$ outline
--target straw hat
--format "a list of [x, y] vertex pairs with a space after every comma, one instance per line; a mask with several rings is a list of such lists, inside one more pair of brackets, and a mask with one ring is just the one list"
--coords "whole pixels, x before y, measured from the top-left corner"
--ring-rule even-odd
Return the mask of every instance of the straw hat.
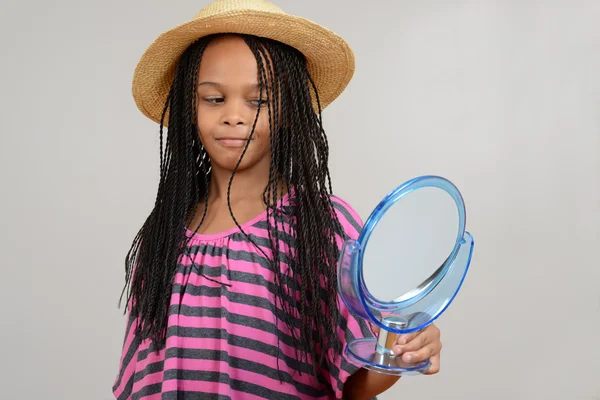
[[[218, 33], [229, 33], [248, 34], [277, 40], [298, 49], [306, 57], [308, 69], [316, 85], [322, 109], [324, 108], [340, 95], [351, 79], [354, 72], [355, 62], [352, 50], [342, 38], [329, 30], [311, 21], [285, 13], [282, 9], [266, 1], [260, 0], [217, 0], [204, 8], [189, 21], [165, 32], [158, 37], [143, 54], [135, 70], [132, 87], [133, 96], [137, 106], [145, 116], [159, 123], [174, 75], [178, 60], [187, 47], [201, 37]], [[168, 120], [166, 115], [165, 124]]]

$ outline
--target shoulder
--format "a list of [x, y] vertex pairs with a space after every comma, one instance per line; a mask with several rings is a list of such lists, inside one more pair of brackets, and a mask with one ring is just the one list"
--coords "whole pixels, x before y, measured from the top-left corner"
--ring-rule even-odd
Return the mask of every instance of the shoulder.
[[358, 237], [363, 226], [363, 222], [357, 211], [345, 200], [335, 195], [330, 196], [335, 211], [344, 231], [349, 237], [354, 238]]

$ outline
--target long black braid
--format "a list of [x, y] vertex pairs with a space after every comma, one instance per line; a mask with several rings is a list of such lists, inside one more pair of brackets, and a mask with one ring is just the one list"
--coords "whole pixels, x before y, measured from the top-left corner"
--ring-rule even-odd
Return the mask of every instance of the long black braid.
[[[268, 184], [263, 195], [269, 223], [269, 236], [274, 256], [271, 261], [275, 277], [276, 299], [283, 310], [282, 319], [291, 334], [298, 360], [306, 363], [308, 354], [312, 358], [315, 376], [320, 366], [326, 366], [328, 349], [340, 354], [340, 341], [337, 334], [338, 317], [336, 264], [339, 250], [336, 243], [336, 235], [344, 235], [331, 202], [331, 180], [328, 167], [328, 144], [323, 128], [317, 90], [309, 74], [304, 56], [294, 48], [272, 40], [243, 35], [245, 41], [254, 54], [258, 65], [260, 88], [266, 92], [271, 133], [271, 161]], [[163, 348], [166, 338], [167, 316], [177, 264], [188, 248], [185, 230], [188, 222], [195, 217], [200, 201], [204, 202], [204, 213], [198, 228], [204, 220], [208, 206], [208, 191], [211, 175], [210, 159], [199, 138], [196, 111], [196, 96], [197, 76], [203, 53], [213, 36], [200, 39], [189, 47], [180, 59], [165, 106], [160, 126], [160, 178], [155, 206], [135, 238], [126, 258], [126, 289], [131, 316], [139, 318], [136, 335], [153, 340], [156, 348]], [[295, 238], [288, 257], [289, 268], [283, 271], [280, 258], [280, 239], [286, 236]], [[169, 114], [167, 140], [163, 143], [163, 127], [167, 110]], [[285, 209], [280, 202], [286, 190], [290, 206]], [[230, 212], [238, 228], [243, 231], [233, 214], [228, 197]], [[313, 109], [313, 97], [317, 100], [318, 110]], [[231, 177], [230, 186], [240, 162], [241, 157]]]

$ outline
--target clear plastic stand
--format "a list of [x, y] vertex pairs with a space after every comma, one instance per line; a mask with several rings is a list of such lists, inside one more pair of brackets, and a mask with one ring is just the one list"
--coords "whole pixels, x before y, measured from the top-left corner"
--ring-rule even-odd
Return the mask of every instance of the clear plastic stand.
[[[423, 176], [409, 181], [398, 187], [382, 200], [367, 220], [357, 240], [347, 240], [342, 247], [338, 267], [338, 282], [341, 298], [353, 314], [379, 327], [380, 332], [377, 338], [358, 339], [348, 343], [345, 353], [353, 362], [367, 369], [390, 375], [412, 375], [425, 373], [430, 367], [429, 361], [411, 364], [394, 355], [392, 348], [399, 335], [422, 330], [436, 320], [449, 306], [459, 291], [467, 273], [473, 252], [474, 243], [473, 238], [465, 229], [466, 216], [464, 201], [458, 189], [447, 179], [434, 176]], [[380, 273], [379, 278], [367, 283], [365, 276], [367, 271]], [[386, 286], [390, 288], [386, 294], [375, 296], [375, 289]], [[438, 264], [432, 257], [433, 253], [445, 255]], [[400, 202], [419, 193], [420, 197], [411, 202]], [[436, 237], [437, 232], [451, 232], [444, 236]], [[405, 212], [399, 214], [390, 210]], [[372, 235], [379, 230], [380, 235]]]

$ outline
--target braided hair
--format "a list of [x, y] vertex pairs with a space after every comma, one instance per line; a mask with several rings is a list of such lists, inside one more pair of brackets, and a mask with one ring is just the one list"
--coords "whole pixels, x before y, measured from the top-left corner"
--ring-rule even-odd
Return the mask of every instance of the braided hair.
[[[308, 71], [305, 58], [298, 50], [273, 40], [240, 34], [254, 54], [258, 68], [261, 97], [266, 91], [270, 132], [271, 162], [268, 181], [263, 197], [267, 213], [269, 241], [273, 251], [270, 259], [275, 278], [275, 299], [283, 311], [281, 318], [291, 334], [298, 361], [308, 362], [307, 355], [312, 358], [315, 377], [319, 368], [327, 365], [326, 353], [331, 349], [339, 355], [341, 345], [337, 332], [338, 321], [336, 264], [339, 252], [335, 236], [343, 233], [331, 201], [331, 179], [328, 167], [328, 143], [322, 124], [321, 109], [315, 84]], [[155, 205], [135, 238], [126, 258], [126, 284], [124, 290], [131, 306], [130, 313], [139, 319], [136, 335], [153, 340], [157, 349], [163, 347], [166, 339], [167, 316], [177, 264], [187, 247], [186, 223], [195, 217], [200, 203], [204, 202], [203, 222], [208, 208], [208, 190], [211, 177], [210, 159], [199, 138], [196, 110], [196, 90], [199, 67], [203, 53], [215, 35], [200, 39], [188, 47], [180, 59], [164, 109], [160, 126], [160, 177]], [[280, 237], [290, 234], [295, 240], [288, 258], [289, 269], [283, 270], [280, 265]], [[284, 195], [287, 190], [290, 205], [287, 209], [287, 232], [280, 216], [281, 208], [277, 203]], [[229, 181], [228, 198], [229, 211], [239, 229], [244, 233], [232, 212], [229, 195], [233, 178], [247, 149], [247, 144]], [[167, 143], [163, 143], [165, 114], [169, 113]], [[319, 106], [315, 113], [313, 97]], [[251, 135], [258, 119], [259, 106]]]

